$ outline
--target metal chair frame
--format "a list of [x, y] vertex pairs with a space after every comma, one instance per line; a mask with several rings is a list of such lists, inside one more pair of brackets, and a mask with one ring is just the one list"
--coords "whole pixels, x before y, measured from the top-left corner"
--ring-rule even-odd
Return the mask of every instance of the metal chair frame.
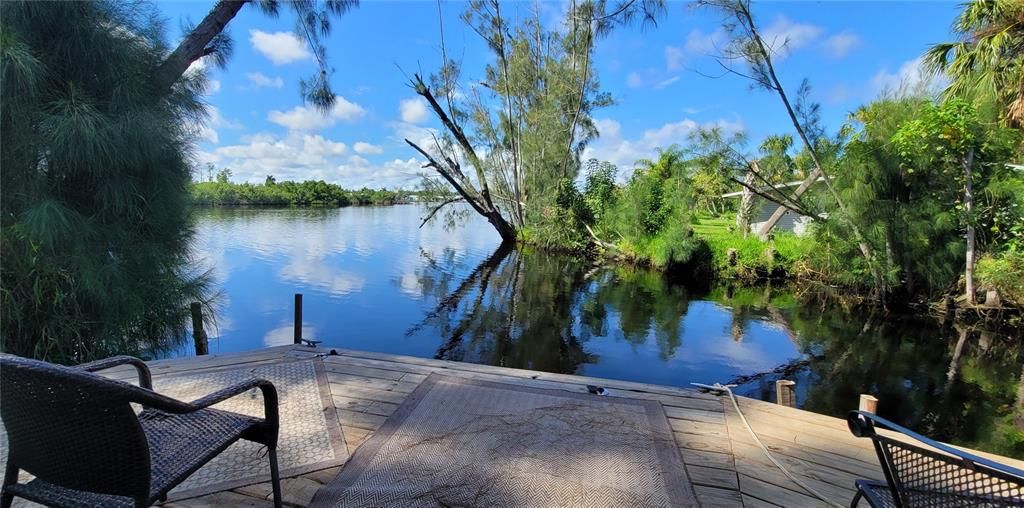
[[[886, 481], [856, 480], [856, 492], [850, 507], [856, 507], [863, 496], [873, 507], [911, 508], [922, 507], [1024, 506], [1024, 471], [976, 455], [933, 440], [871, 413], [863, 411], [851, 411], [846, 418], [849, 428], [855, 437], [871, 438]], [[928, 447], [917, 446], [901, 439], [880, 435], [876, 430], [876, 425], [911, 438]]]

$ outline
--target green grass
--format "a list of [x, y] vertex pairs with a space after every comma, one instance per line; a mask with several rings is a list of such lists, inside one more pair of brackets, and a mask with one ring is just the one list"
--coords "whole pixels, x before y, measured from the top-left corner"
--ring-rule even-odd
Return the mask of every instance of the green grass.
[[[765, 242], [751, 234], [746, 237], [736, 231], [734, 218], [730, 216], [700, 217], [693, 226], [696, 235], [704, 239], [711, 249], [714, 269], [717, 275], [745, 279], [796, 276], [801, 273], [803, 264], [813, 249], [813, 240], [796, 236], [790, 233], [776, 233], [773, 240]], [[730, 249], [736, 249], [736, 265], [730, 265], [728, 261], [728, 253]], [[769, 254], [770, 249], [774, 254]]]

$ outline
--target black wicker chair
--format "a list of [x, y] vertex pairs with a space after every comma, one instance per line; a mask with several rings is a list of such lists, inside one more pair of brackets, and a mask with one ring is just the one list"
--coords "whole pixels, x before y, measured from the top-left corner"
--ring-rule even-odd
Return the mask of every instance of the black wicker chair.
[[[1024, 471], [983, 458], [935, 441], [867, 412], [851, 411], [847, 419], [849, 427], [854, 436], [871, 438], [880, 462], [886, 482], [857, 480], [855, 484], [857, 491], [850, 507], [856, 507], [863, 496], [873, 507], [899, 508], [934, 507], [1024, 507]], [[922, 443], [926, 448], [876, 432], [876, 424]]]
[[[253, 379], [223, 389], [188, 404], [154, 392], [148, 367], [138, 358], [119, 356], [71, 368], [9, 355], [0, 355], [0, 412], [8, 435], [9, 452], [0, 501], [0, 508], [10, 507], [15, 496], [50, 506], [69, 507], [143, 507], [164, 499], [169, 491], [240, 438], [266, 445], [268, 450], [275, 506], [281, 507], [281, 493], [276, 451], [279, 424], [277, 391], [267, 380]], [[209, 408], [214, 404], [259, 387], [265, 403], [265, 418], [257, 418]], [[128, 363], [138, 369], [139, 386], [105, 378], [92, 372]], [[21, 469], [36, 477], [27, 483], [17, 483]], [[131, 403], [142, 405], [141, 413], [134, 412]]]

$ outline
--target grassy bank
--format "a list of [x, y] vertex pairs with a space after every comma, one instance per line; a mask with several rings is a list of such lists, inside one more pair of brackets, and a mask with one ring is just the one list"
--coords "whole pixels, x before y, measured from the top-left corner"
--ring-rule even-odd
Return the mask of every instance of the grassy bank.
[[[762, 241], [752, 234], [745, 236], [735, 231], [734, 219], [730, 217], [697, 217], [692, 225], [695, 235], [707, 242], [711, 255], [712, 268], [717, 277], [734, 278], [744, 280], [756, 280], [770, 278], [793, 278], [809, 275], [808, 260], [814, 248], [814, 241], [809, 238], [802, 238], [790, 233], [776, 233], [770, 241]], [[734, 256], [730, 261], [730, 251], [734, 251]]]

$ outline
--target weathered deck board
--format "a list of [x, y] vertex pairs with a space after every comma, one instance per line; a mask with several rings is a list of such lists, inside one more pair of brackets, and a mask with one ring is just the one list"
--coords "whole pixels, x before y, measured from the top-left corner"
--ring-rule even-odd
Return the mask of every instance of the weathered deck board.
[[[428, 375], [437, 372], [446, 375], [584, 393], [588, 384], [608, 387], [614, 396], [661, 401], [699, 501], [705, 506], [825, 506], [776, 468], [762, 452], [726, 398], [683, 388], [620, 381], [342, 349], [335, 349], [338, 355], [327, 355], [331, 348], [282, 346], [253, 352], [151, 362], [154, 376], [193, 372], [238, 365], [260, 365], [268, 363], [313, 358], [322, 359], [347, 446], [351, 453], [370, 437]], [[833, 501], [845, 505], [852, 499], [854, 478], [882, 478], [869, 441], [851, 436], [843, 420], [740, 397], [740, 408], [762, 441], [791, 472]], [[268, 506], [271, 491], [268, 484], [259, 484], [168, 505], [176, 507], [237, 506]], [[330, 481], [342, 468], [333, 468], [284, 480], [285, 502], [293, 506], [305, 506], [319, 486]], [[115, 369], [109, 376], [130, 381], [136, 376], [132, 369]], [[1012, 464], [1020, 462], [996, 457]]]

